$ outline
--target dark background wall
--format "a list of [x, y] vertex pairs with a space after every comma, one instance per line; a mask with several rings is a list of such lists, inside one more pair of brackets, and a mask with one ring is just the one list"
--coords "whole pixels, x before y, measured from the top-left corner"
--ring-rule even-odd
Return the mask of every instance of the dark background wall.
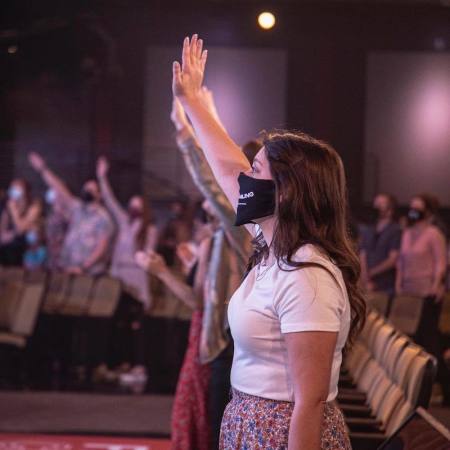
[[[105, 153], [113, 160], [113, 178], [123, 199], [141, 186], [140, 165], [142, 156], [145, 55], [148, 46], [178, 46], [186, 34], [199, 32], [209, 45], [287, 49], [286, 126], [301, 129], [332, 143], [342, 155], [347, 169], [351, 200], [354, 205], [363, 204], [363, 195], [366, 64], [369, 52], [376, 50], [403, 51], [434, 51], [438, 37], [450, 46], [450, 8], [432, 5], [340, 2], [232, 2], [228, 1], [162, 2], [111, 0], [107, 2], [2, 2], [0, 55], [0, 185], [5, 185], [11, 177], [15, 150], [22, 151], [20, 135], [22, 112], [18, 110], [18, 98], [31, 90], [39, 97], [45, 88], [50, 90], [49, 98], [60, 95], [67, 97], [65, 102], [72, 105], [73, 122], [56, 108], [45, 114], [38, 114], [33, 126], [39, 129], [39, 116], [46, 135], [63, 120], [67, 133], [57, 132], [61, 153], [50, 149], [48, 155], [55, 167], [63, 171], [74, 188], [90, 173], [92, 163], [98, 154]], [[265, 33], [257, 28], [255, 16], [266, 7], [277, 13], [278, 24], [274, 30]], [[17, 54], [9, 55], [6, 48], [17, 41]], [[21, 173], [23, 160], [19, 159], [15, 171]], [[36, 99], [36, 112], [45, 107]], [[160, 67], [170, 76], [170, 67]], [[74, 151], [77, 156], [61, 157]], [[80, 136], [77, 144], [72, 137]]]

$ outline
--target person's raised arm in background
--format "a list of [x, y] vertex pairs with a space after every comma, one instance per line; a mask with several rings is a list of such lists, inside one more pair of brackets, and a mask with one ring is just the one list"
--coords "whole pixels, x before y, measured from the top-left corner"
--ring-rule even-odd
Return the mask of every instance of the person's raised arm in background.
[[[187, 118], [183, 107], [178, 99], [174, 98], [172, 107], [171, 118], [177, 131], [176, 140], [187, 168], [195, 184], [209, 204], [213, 211], [214, 216], [219, 220], [223, 228], [228, 234], [230, 241], [237, 252], [243, 259], [247, 260], [248, 256], [248, 243], [246, 239], [247, 234], [244, 230], [234, 226], [236, 215], [233, 207], [230, 203], [214, 176], [202, 150], [197, 142], [194, 131]], [[204, 103], [213, 116], [218, 120], [218, 116], [211, 91], [204, 87], [201, 91], [201, 97]]]
[[31, 152], [28, 156], [29, 163], [35, 171], [39, 173], [41, 177], [48, 187], [52, 188], [64, 201], [66, 206], [69, 208], [73, 207], [76, 201], [76, 197], [72, 194], [63, 181], [53, 172], [49, 169], [44, 159], [39, 154], [35, 152]]
[[117, 222], [124, 220], [126, 220], [127, 214], [124, 208], [120, 204], [115, 196], [108, 179], [109, 165], [108, 160], [104, 157], [100, 157], [97, 161], [96, 172], [103, 200], [108, 209], [114, 217]]

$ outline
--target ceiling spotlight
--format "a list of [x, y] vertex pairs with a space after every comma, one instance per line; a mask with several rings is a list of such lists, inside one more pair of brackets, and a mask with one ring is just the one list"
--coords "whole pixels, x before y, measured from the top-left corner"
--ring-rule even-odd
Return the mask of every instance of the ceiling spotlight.
[[18, 49], [18, 46], [16, 45], [10, 45], [7, 50], [9, 54], [13, 54], [17, 53]]
[[270, 12], [262, 12], [258, 17], [258, 23], [261, 28], [265, 30], [268, 30], [274, 27], [276, 20], [274, 15]]

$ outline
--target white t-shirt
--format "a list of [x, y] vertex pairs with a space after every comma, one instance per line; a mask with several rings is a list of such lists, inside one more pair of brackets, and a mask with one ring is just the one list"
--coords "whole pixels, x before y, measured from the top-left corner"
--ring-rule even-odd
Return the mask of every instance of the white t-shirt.
[[231, 331], [234, 341], [234, 355], [231, 376], [231, 383], [234, 388], [244, 393], [275, 400], [294, 401], [293, 387], [289, 373], [286, 344], [283, 337], [283, 333], [307, 331], [329, 331], [339, 333], [333, 359], [329, 390], [327, 401], [333, 400], [337, 395], [337, 388], [343, 348], [347, 338], [350, 326], [350, 304], [341, 272], [328, 258], [324, 256], [312, 245], [308, 244], [300, 248], [293, 259], [297, 261], [318, 263], [329, 269], [335, 275], [336, 281], [325, 269], [316, 267], [303, 268], [289, 272], [281, 270], [276, 262], [265, 266], [261, 265], [253, 268], [231, 299], [228, 310], [228, 317]]

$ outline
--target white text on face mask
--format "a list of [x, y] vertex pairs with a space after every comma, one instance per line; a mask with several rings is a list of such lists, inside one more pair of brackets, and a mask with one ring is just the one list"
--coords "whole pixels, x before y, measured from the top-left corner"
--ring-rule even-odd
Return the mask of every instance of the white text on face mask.
[[254, 192], [252, 191], [244, 194], [242, 194], [239, 196], [239, 200], [240, 198], [241, 200], [254, 197]]

